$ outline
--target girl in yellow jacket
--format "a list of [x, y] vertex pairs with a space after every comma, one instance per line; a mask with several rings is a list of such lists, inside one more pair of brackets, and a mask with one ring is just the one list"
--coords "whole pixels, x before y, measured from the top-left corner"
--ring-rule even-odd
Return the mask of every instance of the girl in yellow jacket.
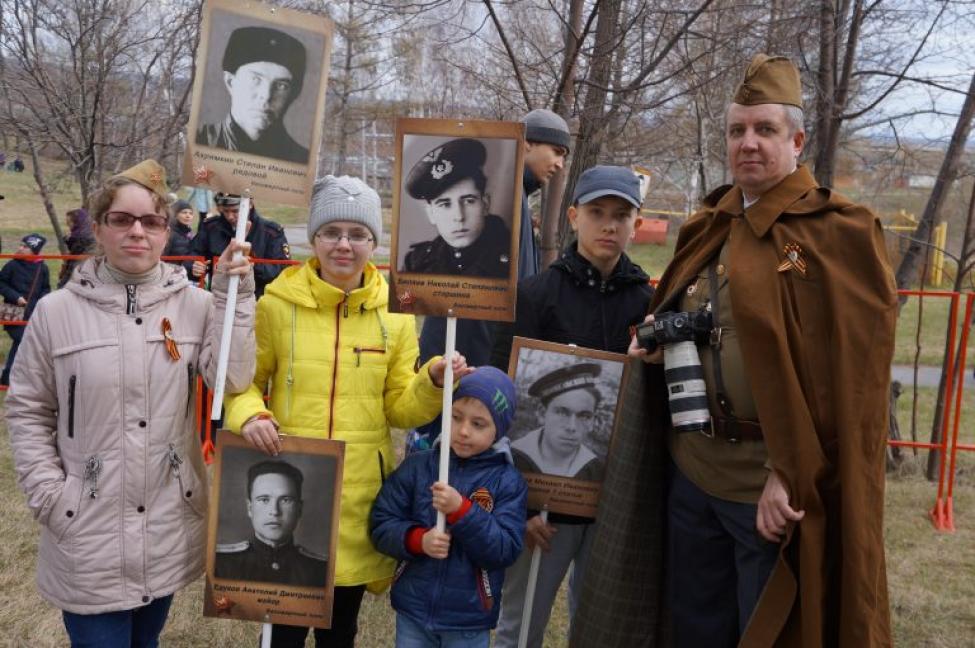
[[[417, 371], [418, 346], [413, 315], [387, 313], [388, 283], [370, 261], [382, 229], [380, 197], [357, 178], [327, 176], [314, 185], [307, 233], [316, 256], [301, 266], [289, 267], [268, 286], [256, 309], [257, 365], [253, 385], [245, 392], [226, 400], [226, 423], [258, 449], [273, 456], [280, 451], [278, 430], [291, 435], [339, 439], [346, 443], [337, 554], [332, 629], [315, 629], [316, 646], [354, 646], [360, 602], [367, 586], [381, 591], [393, 574], [394, 562], [373, 549], [368, 532], [368, 513], [384, 479], [395, 466], [389, 427], [410, 428], [431, 421], [440, 412], [445, 361], [435, 357]], [[304, 646], [308, 628], [275, 625], [272, 634], [273, 647]], [[470, 372], [462, 356], [454, 356], [453, 367], [455, 380]], [[266, 406], [261, 396], [269, 386], [270, 400]]]

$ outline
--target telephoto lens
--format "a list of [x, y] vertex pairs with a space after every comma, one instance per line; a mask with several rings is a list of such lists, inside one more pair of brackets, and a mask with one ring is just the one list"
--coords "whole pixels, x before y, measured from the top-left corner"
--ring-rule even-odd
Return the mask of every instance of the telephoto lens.
[[668, 389], [669, 406], [673, 428], [677, 432], [705, 431], [710, 428], [710, 417], [703, 371], [696, 345], [693, 341], [684, 341], [665, 345], [664, 350], [665, 379]]

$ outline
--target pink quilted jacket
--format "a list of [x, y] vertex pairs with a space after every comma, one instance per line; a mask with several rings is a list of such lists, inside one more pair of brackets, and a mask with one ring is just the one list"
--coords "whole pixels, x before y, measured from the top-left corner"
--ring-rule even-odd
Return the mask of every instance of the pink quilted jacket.
[[[203, 569], [207, 488], [198, 437], [194, 430], [195, 380], [199, 371], [210, 384], [215, 376], [227, 282], [225, 275], [216, 275], [212, 294], [190, 285], [183, 269], [164, 263], [160, 282], [132, 287], [100, 281], [95, 272], [99, 259], [89, 259], [77, 270], [69, 284], [41, 300], [26, 330], [12, 374], [6, 401], [6, 417], [20, 487], [41, 527], [37, 576], [40, 593], [55, 606], [75, 613], [90, 614], [135, 608], [172, 593], [194, 580]], [[253, 275], [241, 281], [226, 388], [229, 394], [245, 390], [253, 379], [255, 361]], [[176, 361], [166, 349], [163, 320], [168, 320], [180, 357]]]

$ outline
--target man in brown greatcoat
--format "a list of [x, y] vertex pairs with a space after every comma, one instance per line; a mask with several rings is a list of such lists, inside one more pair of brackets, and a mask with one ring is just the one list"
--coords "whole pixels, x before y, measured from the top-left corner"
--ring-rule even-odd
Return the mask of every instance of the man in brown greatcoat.
[[[736, 184], [718, 188], [680, 232], [674, 258], [662, 278], [650, 310], [656, 315], [709, 305], [717, 321], [709, 343], [699, 344], [711, 420], [705, 433], [672, 431], [662, 365], [650, 364], [633, 384], [646, 386], [641, 394], [629, 389], [607, 467], [606, 493], [598, 513], [595, 545], [573, 629], [572, 646], [622, 646], [671, 643], [676, 646], [891, 646], [883, 540], [884, 462], [889, 372], [893, 348], [896, 295], [879, 221], [869, 210], [818, 184], [808, 170], [796, 162], [804, 144], [799, 73], [787, 59], [758, 55], [751, 63], [727, 113], [728, 156]], [[667, 461], [656, 446], [667, 443], [672, 463], [666, 480]], [[660, 362], [662, 354], [648, 355], [632, 346], [631, 354]], [[667, 487], [666, 509], [652, 496]], [[658, 597], [666, 572], [667, 598]]]

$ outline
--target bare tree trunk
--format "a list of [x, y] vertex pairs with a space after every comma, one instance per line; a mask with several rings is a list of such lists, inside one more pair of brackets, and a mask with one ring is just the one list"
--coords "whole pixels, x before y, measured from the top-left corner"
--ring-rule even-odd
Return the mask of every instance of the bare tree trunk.
[[834, 124], [835, 105], [836, 65], [836, 26], [837, 18], [835, 0], [820, 0], [819, 29], [820, 36], [819, 63], [817, 78], [818, 86], [816, 101], [815, 136], [815, 152], [814, 163], [817, 180], [823, 185], [832, 186], [832, 153], [825, 143], [831, 140], [831, 130]]
[[[580, 116], [579, 131], [576, 141], [576, 147], [568, 174], [565, 193], [562, 200], [561, 212], [565, 213], [571, 203], [571, 192], [583, 170], [593, 166], [597, 160], [603, 144], [604, 110], [609, 82], [612, 71], [613, 56], [618, 28], [618, 18], [621, 6], [621, 0], [607, 0], [601, 4], [596, 26], [595, 39], [584, 106]], [[559, 248], [564, 247], [570, 235], [567, 218], [560, 222]]]
[[959, 165], [975, 118], [975, 73], [973, 73], [969, 89], [936, 181], [907, 251], [903, 257], [896, 273], [896, 284], [899, 289], [906, 289], [912, 287], [917, 279], [923, 241], [927, 240], [931, 232], [940, 219], [941, 210], [951, 185], [957, 177]]
[[[563, 168], [551, 178], [543, 191], [541, 226], [541, 268], [547, 268], [559, 255], [559, 223], [562, 216], [562, 198], [566, 185], [566, 169]], [[575, 73], [577, 57], [577, 40], [581, 37], [583, 0], [569, 0], [569, 15], [564, 41], [565, 57], [562, 64], [562, 77], [568, 80], [556, 97], [553, 111], [568, 120], [574, 100], [574, 85], [571, 80]]]
[[48, 216], [55, 234], [60, 252], [67, 255], [68, 250], [57, 213], [44, 177], [36, 147], [29, 133], [25, 132], [22, 134], [27, 143], [31, 157], [33, 169], [33, 175], [39, 191], [43, 205]]
[[340, 121], [339, 130], [339, 139], [336, 155], [336, 175], [346, 173], [345, 169], [348, 152], [348, 141], [352, 130], [350, 125], [351, 121], [348, 111], [353, 82], [352, 76], [353, 60], [353, 44], [354, 38], [352, 32], [354, 28], [354, 0], [348, 0], [347, 23], [342, 33], [345, 49], [343, 63], [343, 77], [339, 83], [340, 90], [339, 95], [339, 108], [337, 112]]

